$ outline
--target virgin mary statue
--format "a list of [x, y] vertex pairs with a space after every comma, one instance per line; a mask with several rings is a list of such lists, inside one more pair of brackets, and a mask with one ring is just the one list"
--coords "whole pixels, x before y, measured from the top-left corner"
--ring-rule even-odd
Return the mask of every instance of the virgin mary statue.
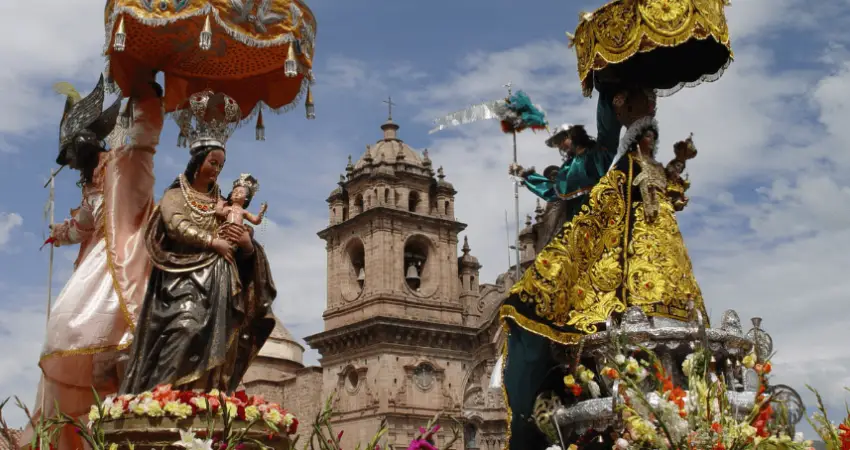
[[225, 223], [216, 214], [216, 205], [222, 198], [217, 180], [226, 160], [225, 143], [239, 118], [239, 107], [232, 99], [222, 94], [206, 91], [192, 96], [187, 107], [175, 116], [181, 131], [181, 140], [188, 143], [191, 155], [186, 168], [168, 188], [148, 224], [145, 241], [153, 266], [132, 347], [129, 365], [119, 393], [137, 394], [167, 383], [181, 389], [221, 390], [231, 392], [237, 387], [250, 363], [271, 333], [276, 321], [270, 310], [276, 291], [263, 247], [253, 239], [247, 226]]

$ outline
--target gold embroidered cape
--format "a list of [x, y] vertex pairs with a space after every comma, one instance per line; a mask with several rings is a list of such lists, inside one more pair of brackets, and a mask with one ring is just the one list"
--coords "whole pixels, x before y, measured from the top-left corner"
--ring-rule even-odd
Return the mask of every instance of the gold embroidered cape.
[[630, 154], [603, 177], [591, 192], [589, 202], [537, 256], [533, 264], [513, 288], [501, 311], [501, 320], [511, 320], [524, 329], [563, 344], [576, 343], [584, 335], [597, 332], [610, 315], [626, 311], [626, 307], [639, 306], [649, 315], [688, 320], [690, 316], [688, 306], [690, 302], [705, 315], [702, 294], [693, 274], [692, 266], [674, 214], [674, 207], [664, 193], [658, 193], [658, 214], [654, 221], [647, 221], [640, 191], [633, 183], [641, 168]]

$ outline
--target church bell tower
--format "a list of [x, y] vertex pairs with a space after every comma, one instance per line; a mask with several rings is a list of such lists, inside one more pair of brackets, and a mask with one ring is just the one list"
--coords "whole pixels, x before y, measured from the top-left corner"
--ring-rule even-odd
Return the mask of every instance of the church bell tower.
[[318, 234], [327, 244], [327, 306], [323, 315], [325, 330], [305, 340], [321, 354], [324, 393], [337, 392], [334, 425], [354, 442], [368, 442], [384, 418], [390, 426], [386, 444], [407, 446], [418, 430], [438, 411], [459, 415], [463, 399], [462, 387], [476, 348], [477, 330], [464, 324], [474, 296], [465, 294], [474, 280], [469, 269], [479, 267], [458, 257], [458, 234], [467, 226], [454, 219], [455, 188], [446, 180], [442, 167], [434, 170], [427, 149], [419, 153], [398, 138], [399, 127], [390, 117], [381, 127], [383, 137], [367, 149], [355, 163], [350, 157], [344, 173], [328, 198], [329, 226]]

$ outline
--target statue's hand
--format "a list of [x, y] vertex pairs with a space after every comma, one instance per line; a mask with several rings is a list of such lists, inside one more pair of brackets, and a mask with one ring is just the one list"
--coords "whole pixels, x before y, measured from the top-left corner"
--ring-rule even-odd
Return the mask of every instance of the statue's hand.
[[235, 245], [240, 249], [248, 253], [253, 252], [253, 244], [249, 230], [246, 227], [232, 224], [227, 224], [222, 228], [222, 233], [224, 237], [230, 244]]
[[233, 262], [233, 256], [234, 250], [232, 244], [226, 240], [221, 238], [217, 238], [212, 241], [212, 249], [217, 253], [228, 261]]

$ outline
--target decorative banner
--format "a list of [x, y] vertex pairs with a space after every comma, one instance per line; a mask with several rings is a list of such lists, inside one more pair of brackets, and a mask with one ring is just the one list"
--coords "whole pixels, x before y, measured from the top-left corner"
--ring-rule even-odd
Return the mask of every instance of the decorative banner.
[[429, 135], [447, 128], [471, 123], [482, 120], [499, 119], [504, 133], [517, 133], [529, 128], [533, 130], [548, 129], [544, 111], [538, 106], [534, 105], [523, 91], [520, 91], [506, 99], [475, 105], [463, 110], [455, 112], [434, 120], [435, 128], [429, 131]]

